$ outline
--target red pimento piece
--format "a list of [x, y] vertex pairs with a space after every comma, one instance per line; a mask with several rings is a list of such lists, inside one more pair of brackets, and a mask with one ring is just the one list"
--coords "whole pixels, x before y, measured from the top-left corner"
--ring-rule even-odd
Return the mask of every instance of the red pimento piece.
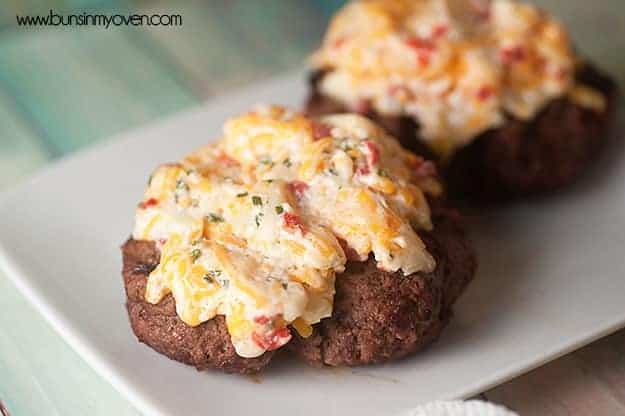
[[418, 37], [411, 37], [405, 41], [406, 45], [411, 48], [415, 50], [418, 64], [423, 67], [429, 65], [430, 61], [431, 55], [435, 49], [435, 45], [429, 40]]
[[287, 184], [287, 186], [290, 192], [299, 200], [302, 198], [306, 190], [308, 190], [309, 186], [304, 182], [300, 181], [292, 181]]
[[493, 96], [494, 92], [491, 86], [483, 86], [477, 91], [476, 95], [479, 101], [485, 101], [491, 97]]
[[311, 121], [313, 136], [314, 140], [318, 140], [326, 137], [330, 137], [331, 135], [331, 131], [332, 127], [326, 124], [317, 122], [315, 121]]
[[509, 64], [521, 61], [525, 59], [527, 55], [527, 51], [525, 47], [521, 45], [511, 46], [512, 47], [503, 48], [500, 52], [500, 58], [503, 63]]
[[347, 36], [341, 36], [334, 41], [333, 46], [335, 48], [340, 48], [344, 45], [348, 38]]
[[419, 50], [434, 51], [434, 44], [430, 40], [414, 36], [416, 37], [411, 37], [405, 40], [405, 43], [411, 48]]
[[271, 318], [265, 315], [261, 315], [254, 318], [254, 322], [255, 322], [261, 325], [264, 325], [270, 322], [271, 320]]
[[431, 34], [432, 38], [436, 39], [442, 37], [447, 33], [449, 29], [448, 25], [447, 25], [443, 23], [440, 23], [433, 26]]
[[368, 175], [371, 171], [368, 165], [366, 164], [360, 164], [356, 169], [356, 174], [361, 175]]
[[149, 199], [138, 204], [139, 208], [144, 209], [154, 206], [158, 205], [159, 201], [157, 199], [153, 198], [149, 198]]
[[227, 167], [231, 167], [239, 165], [238, 161], [232, 158], [224, 152], [222, 152], [217, 156], [217, 161], [221, 164], [226, 166]]
[[291, 339], [291, 335], [289, 329], [285, 327], [285, 328], [278, 329], [262, 335], [255, 332], [252, 333], [252, 338], [257, 345], [265, 350], [270, 351], [277, 349], [284, 345]]
[[362, 98], [356, 101], [353, 111], [359, 114], [365, 114], [369, 112], [370, 112], [372, 106], [370, 100], [365, 98]]
[[367, 157], [367, 161], [370, 166], [374, 166], [379, 162], [380, 156], [379, 148], [375, 142], [368, 140], [364, 142], [367, 148], [368, 152]]
[[307, 230], [305, 226], [302, 222], [300, 217], [297, 215], [289, 212], [285, 212], [283, 216], [284, 224], [287, 229], [292, 230], [297, 230], [299, 229], [304, 236], [306, 234]]
[[168, 240], [169, 239], [161, 238], [163, 239], [158, 239], [157, 242], [162, 246], [166, 244]]

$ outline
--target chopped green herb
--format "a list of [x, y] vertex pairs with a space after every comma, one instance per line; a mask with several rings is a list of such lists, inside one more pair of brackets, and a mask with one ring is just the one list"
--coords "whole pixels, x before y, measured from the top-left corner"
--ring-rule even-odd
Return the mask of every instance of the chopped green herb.
[[179, 179], [176, 183], [176, 189], [179, 190], [184, 190], [188, 191], [189, 189], [188, 185], [181, 179]]
[[259, 227], [262, 221], [262, 218], [264, 214], [261, 212], [262, 213], [258, 213], [255, 217], [255, 222], [257, 226], [258, 227]]
[[271, 183], [275, 180], [271, 179], [267, 179], [263, 181], [266, 183]]
[[258, 206], [262, 206], [262, 198], [259, 196], [256, 195], [252, 196], [252, 201], [254, 205]]
[[214, 213], [210, 213], [209, 212], [208, 217], [211, 222], [224, 222], [224, 218], [218, 214]]
[[288, 284], [283, 282], [282, 285], [283, 289], [286, 290], [287, 290], [288, 286]]
[[199, 205], [199, 200], [195, 198], [191, 199], [191, 205], [194, 207], [198, 207]]
[[199, 239], [195, 239], [197, 240], [193, 240], [191, 244], [194, 246], [198, 245], [199, 243], [200, 245], [201, 240]]
[[284, 159], [282, 163], [283, 163], [283, 165], [287, 167], [291, 167], [292, 165], [292, 163], [289, 158], [285, 158], [287, 159]]
[[220, 270], [209, 270], [203, 277], [203, 279], [209, 283], [214, 283], [215, 279], [217, 279], [222, 275], [222, 271]]
[[284, 211], [283, 207], [280, 205], [279, 205], [275, 207], [275, 210], [278, 215], [282, 214]]
[[329, 168], [328, 171], [331, 174], [335, 176], [338, 176], [338, 172], [333, 168]]
[[201, 250], [196, 248], [191, 251], [191, 256], [192, 262], [198, 261], [197, 260], [201, 255], [202, 254]]
[[153, 178], [153, 174], [151, 174], [148, 179], [148, 183], [147, 183], [149, 187], [151, 185]]
[[378, 171], [378, 175], [382, 177], [388, 177], [388, 173], [383, 169], [379, 169]]
[[352, 150], [352, 148], [348, 143], [344, 142], [341, 145], [341, 149], [346, 152], [350, 150]]
[[267, 165], [273, 165], [271, 158], [267, 157], [265, 157], [260, 160], [261, 165], [262, 164]]
[[236, 194], [236, 197], [241, 198], [239, 197], [244, 197], [248, 195], [248, 192], [243, 192]]

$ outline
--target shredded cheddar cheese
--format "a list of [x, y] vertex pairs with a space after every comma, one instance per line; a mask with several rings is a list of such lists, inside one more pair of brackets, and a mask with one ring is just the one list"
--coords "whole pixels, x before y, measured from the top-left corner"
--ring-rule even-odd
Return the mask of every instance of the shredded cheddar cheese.
[[134, 238], [155, 241], [161, 253], [160, 263], [149, 276], [145, 295], [147, 302], [158, 303], [169, 293], [174, 297], [178, 316], [188, 325], [196, 326], [220, 314], [225, 316], [227, 328], [237, 353], [244, 357], [255, 357], [289, 342], [291, 327], [304, 337], [310, 336], [313, 324], [332, 314], [335, 275], [344, 270], [347, 261], [346, 248], [361, 261], [372, 255], [381, 269], [409, 274], [434, 270], [435, 263], [416, 231], [432, 228], [426, 194], [440, 194], [440, 186], [427, 162], [403, 150], [395, 140], [367, 119], [356, 115], [336, 115], [314, 120], [280, 107], [269, 105], [227, 121], [222, 139], [191, 154], [178, 163], [162, 165], [155, 170], [136, 213]]
[[521, 120], [530, 119], [552, 99], [569, 94], [580, 104], [595, 109], [602, 109], [605, 98], [599, 93], [575, 88], [575, 71], [576, 59], [568, 36], [563, 26], [546, 13], [531, 5], [513, 0], [472, 1], [454, 0], [355, 0], [347, 4], [332, 20], [321, 48], [312, 57], [313, 67], [326, 72], [319, 84], [320, 91], [356, 111], [372, 108], [384, 115], [408, 115], [418, 120], [420, 136], [441, 156], [448, 156], [484, 131], [502, 124], [507, 113]]

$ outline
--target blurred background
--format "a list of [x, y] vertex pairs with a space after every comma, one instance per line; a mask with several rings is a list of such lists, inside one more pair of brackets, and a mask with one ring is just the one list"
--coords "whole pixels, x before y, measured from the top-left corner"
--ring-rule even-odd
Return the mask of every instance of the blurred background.
[[[301, 65], [320, 37], [327, 18], [343, 2], [339, 0], [264, 0], [156, 1], [124, 0], [67, 0], [37, 1], [4, 0], [0, 14], [0, 186], [6, 185], [44, 163], [102, 138], [191, 106], [233, 87]], [[177, 14], [183, 17], [183, 26], [102, 27], [82, 26], [35, 27], [18, 26], [16, 16], [48, 15], [51, 10], [60, 15], [89, 13], [122, 14]]]
[[[0, 190], [13, 185], [26, 175], [56, 159], [117, 133], [172, 114], [240, 86], [305, 65], [305, 59], [319, 41], [329, 16], [342, 4], [342, 0], [222, 0], [199, 1], [83, 0], [4, 0], [0, 9]], [[134, 409], [67, 346], [22, 297], [4, 275], [0, 272], [0, 396], [15, 415], [137, 415]], [[538, 4], [553, 12], [568, 24], [579, 49], [598, 62], [622, 83], [625, 79], [625, 2], [621, 0], [536, 0]], [[60, 15], [89, 13], [120, 14], [179, 14], [184, 19], [181, 27], [34, 27], [18, 26], [15, 15], [47, 15], [51, 10]]]

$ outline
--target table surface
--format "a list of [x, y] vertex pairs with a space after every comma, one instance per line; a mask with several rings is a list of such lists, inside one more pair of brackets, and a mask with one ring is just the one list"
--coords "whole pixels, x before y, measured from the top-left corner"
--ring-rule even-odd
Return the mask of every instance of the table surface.
[[[299, 66], [317, 43], [330, 13], [343, 2], [339, 0], [286, 0], [248, 1], [238, 0], [186, 1], [62, 0], [21, 2], [10, 0], [0, 12], [0, 189], [15, 184], [19, 179], [51, 161], [117, 133], [192, 106], [235, 87]], [[138, 415], [137, 411], [89, 366], [58, 336], [0, 272], [0, 397], [15, 415]], [[625, 331], [621, 331], [483, 394], [483, 398], [507, 405], [523, 414], [559, 415], [580, 414], [607, 415], [625, 414]], [[555, 13], [571, 25], [578, 46], [625, 83], [625, 58], [618, 58], [625, 50], [625, 4], [620, 0], [542, 0], [537, 2]], [[26, 28], [16, 26], [15, 14], [47, 14], [51, 8], [58, 13], [106, 12], [137, 13], [173, 13], [183, 15], [182, 28]]]

